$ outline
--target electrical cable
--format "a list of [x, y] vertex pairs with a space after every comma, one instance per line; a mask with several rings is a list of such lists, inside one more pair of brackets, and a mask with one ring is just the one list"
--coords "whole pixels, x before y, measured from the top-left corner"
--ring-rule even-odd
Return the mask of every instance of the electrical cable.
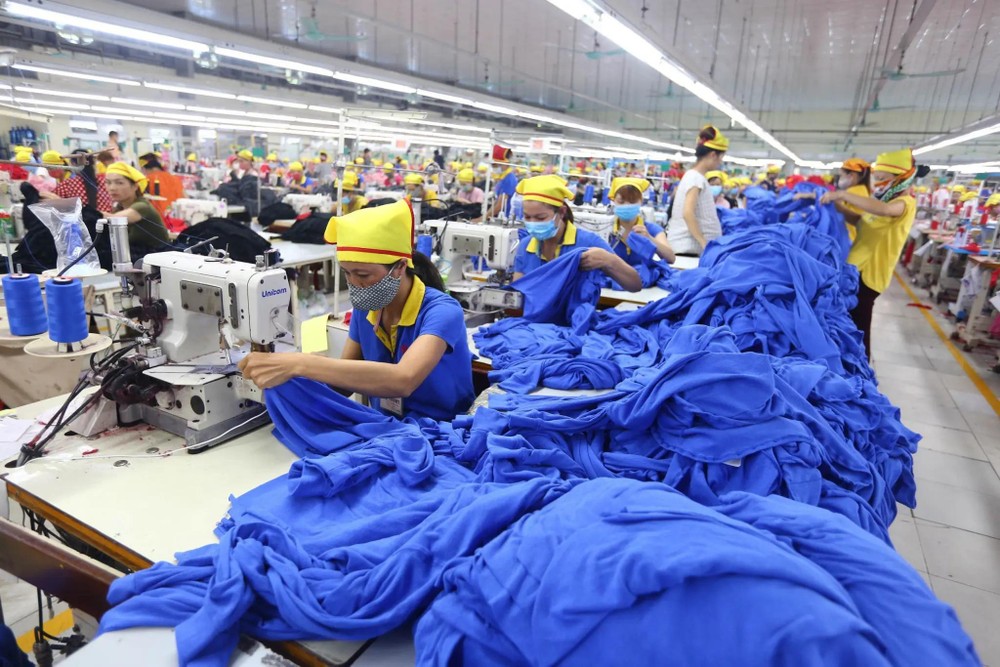
[[74, 260], [59, 272], [56, 277], [62, 277], [67, 271], [78, 263], [92, 252], [96, 246], [101, 236], [105, 231], [102, 229], [97, 231], [94, 238], [89, 246]]

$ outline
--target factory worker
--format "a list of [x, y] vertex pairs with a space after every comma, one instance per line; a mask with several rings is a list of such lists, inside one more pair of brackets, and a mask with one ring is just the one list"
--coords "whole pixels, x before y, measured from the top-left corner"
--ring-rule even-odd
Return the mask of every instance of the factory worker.
[[124, 162], [114, 162], [107, 169], [104, 182], [110, 198], [114, 203], [112, 211], [102, 211], [102, 217], [125, 217], [128, 222], [128, 233], [130, 246], [143, 248], [162, 249], [169, 244], [168, 232], [159, 213], [144, 196], [148, 181], [143, 173]]
[[978, 186], [963, 193], [959, 199], [959, 218], [964, 221], [969, 220], [974, 217], [977, 211], [979, 203], [979, 191]]
[[345, 215], [359, 210], [368, 205], [368, 201], [360, 192], [358, 175], [354, 172], [345, 170], [342, 179], [341, 215]]
[[315, 188], [316, 182], [313, 178], [305, 176], [303, 164], [296, 160], [289, 165], [287, 174], [284, 180], [287, 188], [293, 192], [304, 194], [311, 194]]
[[996, 222], [1000, 216], [1000, 192], [990, 194], [984, 205], [984, 212], [982, 217], [980, 223], [984, 225], [990, 220]]
[[776, 193], [779, 188], [777, 181], [781, 169], [779, 165], [769, 165], [763, 178], [758, 185], [763, 188]]
[[515, 168], [509, 162], [513, 154], [511, 149], [496, 145], [494, 145], [492, 155], [494, 163], [500, 163], [503, 169], [496, 181], [493, 192], [495, 197], [494, 203], [490, 213], [491, 217], [506, 216], [510, 214], [512, 200], [517, 190], [518, 178]]
[[626, 178], [620, 177], [613, 180], [610, 189], [611, 197], [614, 203], [614, 220], [610, 244], [616, 255], [632, 266], [638, 265], [643, 261], [637, 254], [632, 252], [629, 245], [629, 238], [633, 235], [640, 236], [650, 239], [656, 247], [656, 254], [668, 263], [674, 263], [675, 255], [668, 242], [663, 228], [651, 221], [646, 221], [640, 212], [642, 194], [649, 186], [649, 181], [641, 178]]
[[253, 154], [250, 150], [244, 149], [237, 152], [235, 161], [236, 169], [236, 180], [242, 179], [246, 176], [258, 176], [254, 167], [255, 158]]
[[722, 235], [722, 229], [706, 174], [720, 168], [729, 144], [728, 139], [716, 128], [710, 125], [702, 128], [697, 141], [694, 165], [686, 171], [674, 191], [668, 224], [668, 240], [675, 253], [681, 255], [700, 256], [708, 242]]
[[724, 183], [727, 177], [726, 172], [719, 170], [714, 170], [709, 172], [705, 175], [708, 182], [710, 192], [713, 198], [714, 203], [716, 207], [720, 207], [726, 209], [730, 208], [729, 202], [725, 198], [723, 193]]
[[948, 209], [951, 199], [951, 194], [943, 178], [939, 183], [938, 187], [934, 192], [932, 196], [932, 207], [939, 212], [944, 212]]
[[909, 234], [916, 212], [915, 199], [909, 194], [914, 178], [924, 176], [929, 168], [915, 164], [911, 149], [907, 148], [893, 152], [880, 154], [871, 167], [871, 197], [862, 196], [842, 190], [826, 193], [820, 203], [843, 202], [851, 205], [861, 212], [861, 218], [857, 225], [857, 236], [848, 256], [848, 262], [856, 266], [860, 274], [858, 303], [851, 315], [858, 329], [863, 333], [865, 347], [871, 357], [870, 334], [873, 305], [876, 299], [890, 284], [894, 268]]
[[562, 178], [556, 175], [544, 175], [525, 179], [518, 184], [516, 192], [523, 196], [523, 217], [525, 229], [531, 237], [526, 244], [523, 240], [516, 250], [513, 279], [517, 279], [545, 263], [558, 257], [563, 250], [569, 251], [578, 248], [586, 248], [580, 259], [580, 270], [600, 270], [627, 290], [635, 292], [642, 288], [641, 278], [635, 269], [614, 253], [606, 242], [594, 233], [576, 227], [573, 222], [572, 212], [566, 201], [571, 195]]
[[70, 172], [59, 168], [66, 165], [66, 161], [58, 151], [54, 150], [47, 150], [42, 154], [41, 159], [42, 164], [47, 168], [48, 175], [57, 181], [62, 181], [69, 177]]
[[[870, 164], [864, 160], [852, 157], [843, 161], [836, 183], [836, 188], [841, 191], [865, 198], [870, 197]], [[862, 217], [862, 211], [846, 201], [835, 201], [835, 206], [844, 218], [850, 240], [853, 244], [856, 237], [856, 226]], [[809, 198], [815, 198], [815, 193], [802, 193], [795, 195], [796, 199]]]
[[475, 185], [475, 172], [470, 168], [460, 169], [457, 176], [458, 188], [455, 198], [458, 203], [467, 204], [481, 204], [484, 200], [485, 194], [483, 190]]
[[239, 363], [244, 375], [262, 388], [273, 387], [295, 377], [305, 377], [327, 384], [344, 393], [359, 393], [370, 398], [372, 406], [388, 414], [448, 420], [468, 410], [474, 399], [470, 354], [461, 304], [443, 292], [444, 285], [429, 259], [414, 250], [414, 216], [408, 202], [400, 201], [331, 219], [324, 236], [328, 243], [337, 243], [337, 257], [347, 279], [353, 309], [348, 337], [340, 359], [293, 353], [252, 353]]
[[318, 156], [318, 161], [315, 167], [315, 177], [319, 182], [328, 183], [332, 180], [334, 165], [332, 161], [330, 161], [328, 152], [324, 150], [320, 150]]

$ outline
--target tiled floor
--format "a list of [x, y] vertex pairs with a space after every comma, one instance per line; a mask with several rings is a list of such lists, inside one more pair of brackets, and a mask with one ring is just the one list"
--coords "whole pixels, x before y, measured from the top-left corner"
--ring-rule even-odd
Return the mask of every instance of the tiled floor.
[[[876, 302], [872, 340], [880, 389], [901, 409], [905, 425], [924, 436], [915, 459], [918, 505], [913, 512], [902, 506], [890, 533], [898, 551], [917, 569], [940, 598], [953, 606], [967, 631], [973, 638], [984, 664], [1000, 667], [1000, 475], [1000, 419], [934, 332], [919, 309], [908, 306], [910, 298], [896, 281]], [[0, 596], [8, 623], [19, 633], [31, 630], [37, 610], [35, 590], [0, 573]], [[1000, 376], [989, 371], [997, 358], [984, 353], [965, 356], [994, 393], [1000, 397]], [[948, 320], [935, 314], [943, 329], [951, 331]]]
[[[915, 458], [918, 506], [912, 512], [904, 506], [889, 532], [898, 551], [923, 575], [939, 598], [953, 606], [985, 664], [1000, 667], [1000, 477], [1000, 419], [926, 320], [920, 309], [909, 306], [910, 298], [896, 281], [889, 290], [876, 301], [872, 343], [880, 389], [901, 409], [904, 425], [924, 436]], [[964, 356], [996, 395], [1000, 395], [1000, 376], [989, 371], [997, 356], [983, 353]], [[954, 327], [935, 309], [930, 313], [947, 333]], [[926, 298], [926, 292], [914, 290], [921, 297]]]

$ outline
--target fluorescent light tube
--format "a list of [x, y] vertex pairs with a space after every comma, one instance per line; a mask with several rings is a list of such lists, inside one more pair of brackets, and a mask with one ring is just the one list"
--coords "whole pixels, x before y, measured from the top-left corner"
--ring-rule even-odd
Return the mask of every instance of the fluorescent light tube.
[[473, 102], [471, 99], [454, 95], [421, 89], [417, 89], [416, 93], [421, 96], [461, 105], [473, 106]]
[[154, 82], [144, 81], [143, 85], [148, 88], [188, 94], [218, 98], [223, 99], [236, 99], [237, 95], [229, 93], [182, 86], [170, 84], [163, 84]]
[[14, 63], [11, 67], [19, 70], [85, 80], [103, 82], [129, 86], [140, 86], [139, 82], [83, 72], [74, 72], [24, 64]]
[[209, 51], [209, 46], [203, 43], [161, 34], [153, 30], [134, 28], [122, 25], [114, 20], [100, 21], [48, 10], [32, 5], [9, 2], [3, 4], [4, 11], [13, 15], [70, 26], [76, 29], [89, 30], [99, 34], [128, 39], [154, 45], [165, 46], [195, 53]]
[[334, 72], [329, 69], [286, 59], [256, 54], [228, 48], [216, 47], [215, 53], [222, 56], [269, 66], [282, 69], [290, 69], [322, 76], [334, 76]]
[[257, 97], [243, 95], [239, 95], [236, 99], [241, 101], [267, 105], [300, 109], [307, 109], [308, 105], [304, 104]]
[[314, 111], [336, 114], [340, 114], [343, 109], [330, 107], [314, 105], [308, 105], [308, 109]]
[[107, 96], [58, 91], [36, 88], [29, 86], [15, 86], [14, 90], [21, 92], [39, 95], [62, 97], [85, 100], [98, 101], [110, 101]]
[[987, 136], [995, 133], [1000, 132], [1000, 124], [999, 124], [973, 131], [948, 139], [921, 147], [913, 150], [913, 155], [915, 156], [957, 144], [962, 143]]
[[112, 97], [111, 101], [115, 103], [135, 106], [156, 108], [163, 109], [169, 109], [182, 110], [186, 107], [182, 104], [150, 100], [137, 100], [128, 98]]
[[336, 79], [362, 85], [404, 93], [415, 93], [417, 89], [410, 86], [388, 82], [377, 79], [340, 72], [335, 72], [332, 76]]
[[18, 104], [35, 105], [50, 108], [80, 109], [85, 110], [90, 108], [89, 105], [84, 104], [51, 100], [40, 100], [22, 97], [16, 97], [12, 99]]

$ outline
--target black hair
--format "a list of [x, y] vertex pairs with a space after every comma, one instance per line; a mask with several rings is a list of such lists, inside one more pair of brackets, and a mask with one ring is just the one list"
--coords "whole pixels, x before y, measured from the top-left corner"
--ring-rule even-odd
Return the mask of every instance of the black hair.
[[713, 149], [705, 145], [705, 142], [713, 140], [717, 137], [717, 132], [715, 128], [711, 126], [707, 126], [700, 131], [697, 145], [695, 151], [695, 155], [696, 159], [700, 159], [712, 153], [717, 153], [721, 155], [725, 153], [725, 151]]
[[[412, 277], [416, 275], [427, 286], [442, 292], [446, 291], [444, 282], [439, 272], [431, 260], [421, 252], [414, 250], [412, 256], [413, 267], [406, 266], [406, 274]], [[389, 272], [399, 261], [384, 265]]]
[[144, 168], [149, 169], [158, 169], [163, 170], [163, 167], [158, 158], [154, 156], [145, 159]]
[[636, 186], [630, 185], [623, 185], [615, 192], [615, 198], [617, 198], [620, 194], [624, 200], [629, 203], [636, 203], [642, 201], [642, 194]]
[[915, 176], [918, 178], [922, 178], [926, 176], [930, 171], [930, 166], [926, 165], [916, 165], [916, 171]]

